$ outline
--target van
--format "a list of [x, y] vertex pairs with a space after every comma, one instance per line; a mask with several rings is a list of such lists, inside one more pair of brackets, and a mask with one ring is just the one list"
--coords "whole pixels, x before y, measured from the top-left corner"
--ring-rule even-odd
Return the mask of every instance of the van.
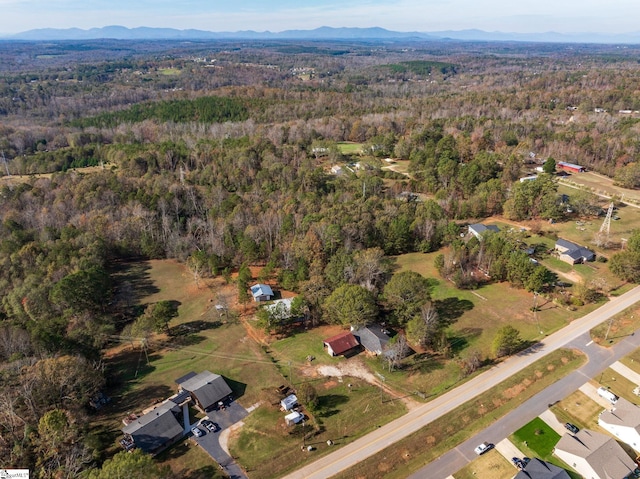
[[607, 400], [613, 404], [616, 404], [618, 397], [608, 389], [603, 387], [599, 387], [597, 391], [598, 395]]

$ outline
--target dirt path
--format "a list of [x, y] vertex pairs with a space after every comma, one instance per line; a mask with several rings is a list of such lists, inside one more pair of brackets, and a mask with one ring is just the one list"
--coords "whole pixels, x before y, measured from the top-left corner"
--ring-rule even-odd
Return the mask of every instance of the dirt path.
[[310, 366], [304, 368], [303, 373], [308, 376], [313, 377], [321, 376], [342, 378], [343, 377], [352, 377], [361, 379], [377, 387], [381, 388], [388, 394], [394, 398], [400, 400], [404, 403], [408, 410], [412, 410], [422, 404], [409, 397], [399, 393], [383, 383], [362, 364], [362, 362], [355, 358], [351, 358], [343, 363], [334, 366], [330, 365]]

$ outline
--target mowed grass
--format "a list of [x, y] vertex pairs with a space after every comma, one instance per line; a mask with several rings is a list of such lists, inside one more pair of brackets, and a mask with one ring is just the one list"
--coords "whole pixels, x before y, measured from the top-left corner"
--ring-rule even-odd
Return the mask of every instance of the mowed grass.
[[550, 408], [557, 418], [562, 423], [569, 422], [577, 426], [581, 429], [585, 428], [594, 429], [598, 427], [597, 422], [598, 416], [603, 408], [598, 403], [594, 401], [581, 391], [577, 390], [568, 396], [564, 398]]
[[[257, 479], [277, 477], [300, 467], [305, 463], [312, 461], [342, 445], [348, 443], [405, 413], [406, 409], [400, 401], [395, 401], [386, 395], [381, 396], [379, 389], [357, 378], [345, 378], [342, 382], [334, 378], [322, 378], [311, 382], [318, 393], [319, 401], [318, 410], [311, 415], [307, 414], [306, 423], [290, 427], [285, 425], [283, 412], [279, 411], [278, 406], [265, 403], [245, 419], [243, 426], [231, 442], [231, 454], [238, 457], [252, 479]], [[315, 447], [313, 452], [301, 451], [303, 443]], [[329, 439], [334, 442], [333, 446], [326, 445]]]
[[[224, 324], [214, 310], [215, 289], [223, 287], [222, 281], [212, 281], [197, 288], [192, 277], [184, 266], [173, 260], [137, 262], [117, 265], [114, 276], [118, 282], [130, 284], [134, 293], [133, 302], [142, 306], [162, 300], [175, 301], [178, 305], [178, 315], [169, 326], [180, 333], [176, 336], [159, 335], [151, 339], [146, 354], [137, 343], [131, 344], [125, 342], [106, 353], [110, 388], [107, 393], [112, 397], [112, 403], [99, 413], [94, 428], [110, 453], [118, 451], [117, 440], [121, 435], [122, 419], [129, 413], [137, 413], [177, 391], [176, 379], [191, 371], [198, 372], [209, 370], [225, 377], [238, 401], [246, 408], [260, 400], [264, 389], [272, 389], [283, 383], [284, 379], [271, 359], [257, 343], [248, 337], [245, 328], [239, 323]], [[196, 471], [206, 467], [206, 459], [194, 459], [193, 454], [179, 454], [180, 449], [172, 449], [162, 456], [175, 472]], [[209, 457], [209, 464], [216, 465]]]
[[590, 333], [593, 340], [602, 346], [611, 347], [630, 335], [640, 328], [640, 306], [635, 305], [617, 314], [610, 319], [592, 329]]
[[343, 155], [349, 155], [360, 154], [362, 151], [363, 143], [347, 142], [337, 142], [336, 146], [337, 146], [340, 151]]
[[162, 68], [158, 69], [158, 71], [161, 75], [170, 76], [174, 76], [179, 75], [181, 74], [181, 70], [177, 68]]
[[492, 450], [474, 460], [461, 470], [454, 474], [454, 479], [512, 479], [514, 476], [514, 466], [496, 450]]
[[573, 174], [565, 180], [561, 180], [560, 184], [564, 183], [569, 185], [574, 184], [585, 186], [597, 194], [603, 194], [609, 196], [616, 196], [625, 198], [636, 202], [640, 202], [640, 192], [637, 190], [629, 189], [614, 185], [612, 179], [593, 172], [587, 172], [583, 173]]
[[560, 435], [555, 431], [541, 419], [537, 417], [518, 430], [514, 432], [510, 438], [515, 445], [529, 457], [538, 457], [544, 460], [549, 461], [552, 457], [552, 453], [555, 446], [560, 439]]
[[360, 477], [369, 479], [382, 478], [404, 478], [472, 436], [525, 401], [584, 363], [585, 357], [574, 350], [559, 350], [552, 353], [470, 401], [432, 422], [423, 428], [334, 477], [341, 479]]

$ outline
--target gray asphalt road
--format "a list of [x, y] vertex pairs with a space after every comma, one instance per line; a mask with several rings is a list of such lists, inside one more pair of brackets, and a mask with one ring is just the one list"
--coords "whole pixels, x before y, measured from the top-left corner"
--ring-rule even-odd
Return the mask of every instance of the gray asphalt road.
[[[286, 476], [285, 479], [323, 479], [330, 477], [391, 445], [480, 394], [556, 349], [569, 345], [594, 327], [640, 300], [640, 286], [607, 303], [595, 311], [571, 323], [561, 330], [549, 336], [530, 349], [508, 359], [473, 379], [426, 404], [414, 409], [407, 414], [379, 428], [371, 433], [308, 465]], [[583, 383], [591, 373], [592, 361], [581, 374]], [[467, 454], [467, 442], [456, 449], [463, 455]], [[627, 343], [623, 341], [619, 346], [622, 351]], [[437, 478], [446, 476], [420, 476]], [[561, 391], [552, 391], [557, 396]], [[609, 353], [601, 352], [605, 356]], [[603, 363], [598, 367], [602, 369]], [[636, 335], [632, 339], [637, 340]]]

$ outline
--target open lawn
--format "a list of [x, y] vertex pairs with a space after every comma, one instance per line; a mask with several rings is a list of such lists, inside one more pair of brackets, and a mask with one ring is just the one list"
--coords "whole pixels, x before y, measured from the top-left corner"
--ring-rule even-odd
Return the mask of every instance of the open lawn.
[[549, 461], [552, 457], [553, 450], [556, 444], [560, 440], [560, 435], [549, 426], [541, 418], [534, 418], [533, 420], [515, 432], [510, 436], [510, 440], [528, 457], [538, 457], [544, 460]]
[[[245, 420], [245, 424], [231, 443], [231, 454], [240, 457], [240, 462], [248, 471], [252, 479], [278, 477], [289, 471], [295, 470], [305, 463], [317, 459], [318, 455], [328, 453], [334, 447], [346, 444], [399, 416], [406, 412], [402, 402], [393, 400], [385, 395], [381, 396], [379, 389], [357, 378], [344, 378], [344, 382], [335, 378], [320, 378], [311, 382], [318, 394], [319, 403], [316, 411], [310, 415], [307, 411], [307, 419], [304, 424], [289, 427], [285, 425], [283, 412], [279, 411], [277, 406], [265, 402]], [[303, 443], [314, 447], [316, 451], [310, 452], [300, 450]], [[334, 446], [327, 446], [328, 439], [334, 442]]]
[[511, 463], [498, 452], [495, 449], [488, 452], [474, 460], [464, 468], [454, 474], [455, 479], [512, 479], [516, 471]]
[[577, 390], [557, 403], [552, 406], [551, 410], [561, 423], [569, 422], [576, 425], [581, 429], [584, 428], [593, 429], [597, 428], [597, 420], [602, 408], [598, 403], [594, 401], [581, 391]]
[[624, 197], [625, 199], [633, 202], [640, 203], [640, 191], [631, 189], [623, 188], [619, 186], [615, 186], [612, 179], [594, 172], [575, 173], [564, 179], [560, 180], [561, 184], [572, 186], [578, 185], [584, 187], [596, 194], [601, 194], [607, 196], [616, 196], [620, 198]]
[[[269, 355], [254, 341], [249, 338], [243, 325], [237, 322], [226, 323], [216, 313], [212, 299], [218, 291], [227, 288], [219, 278], [196, 287], [193, 278], [182, 264], [170, 260], [135, 262], [115, 265], [114, 277], [121, 287], [126, 283], [132, 292], [130, 300], [133, 305], [144, 305], [162, 300], [172, 301], [178, 304], [178, 315], [170, 324], [171, 336], [161, 335], [151, 338], [146, 354], [137, 342], [131, 344], [125, 341], [106, 353], [109, 382], [108, 393], [114, 400], [96, 416], [95, 431], [111, 453], [118, 449], [116, 440], [121, 436], [122, 418], [132, 412], [138, 413], [155, 402], [163, 400], [177, 390], [174, 380], [191, 371], [209, 370], [225, 377], [239, 402], [247, 407], [261, 400], [265, 389], [272, 390], [285, 381]], [[181, 455], [173, 448], [164, 456], [174, 471], [192, 471], [205, 467], [189, 455]]]
[[638, 403], [638, 396], [633, 394], [633, 390], [637, 385], [622, 375], [610, 368], [608, 368], [599, 376], [598, 376], [592, 381], [596, 387], [602, 386], [611, 390], [615, 394], [620, 397], [622, 397], [633, 403]]
[[336, 478], [345, 479], [357, 477], [364, 477], [368, 479], [383, 478], [404, 478], [478, 432], [560, 378], [579, 367], [584, 361], [584, 356], [574, 351], [559, 350], [552, 353], [486, 392], [389, 447], [339, 474]]
[[161, 75], [170, 76], [174, 76], [179, 75], [181, 74], [181, 70], [177, 68], [161, 68], [157, 70]]
[[336, 146], [337, 146], [340, 151], [344, 155], [349, 155], [360, 154], [362, 151], [363, 143], [345, 142], [337, 142]]
[[640, 326], [640, 306], [635, 305], [617, 314], [607, 321], [592, 329], [590, 332], [592, 339], [599, 344], [606, 347], [610, 347], [636, 331]]

